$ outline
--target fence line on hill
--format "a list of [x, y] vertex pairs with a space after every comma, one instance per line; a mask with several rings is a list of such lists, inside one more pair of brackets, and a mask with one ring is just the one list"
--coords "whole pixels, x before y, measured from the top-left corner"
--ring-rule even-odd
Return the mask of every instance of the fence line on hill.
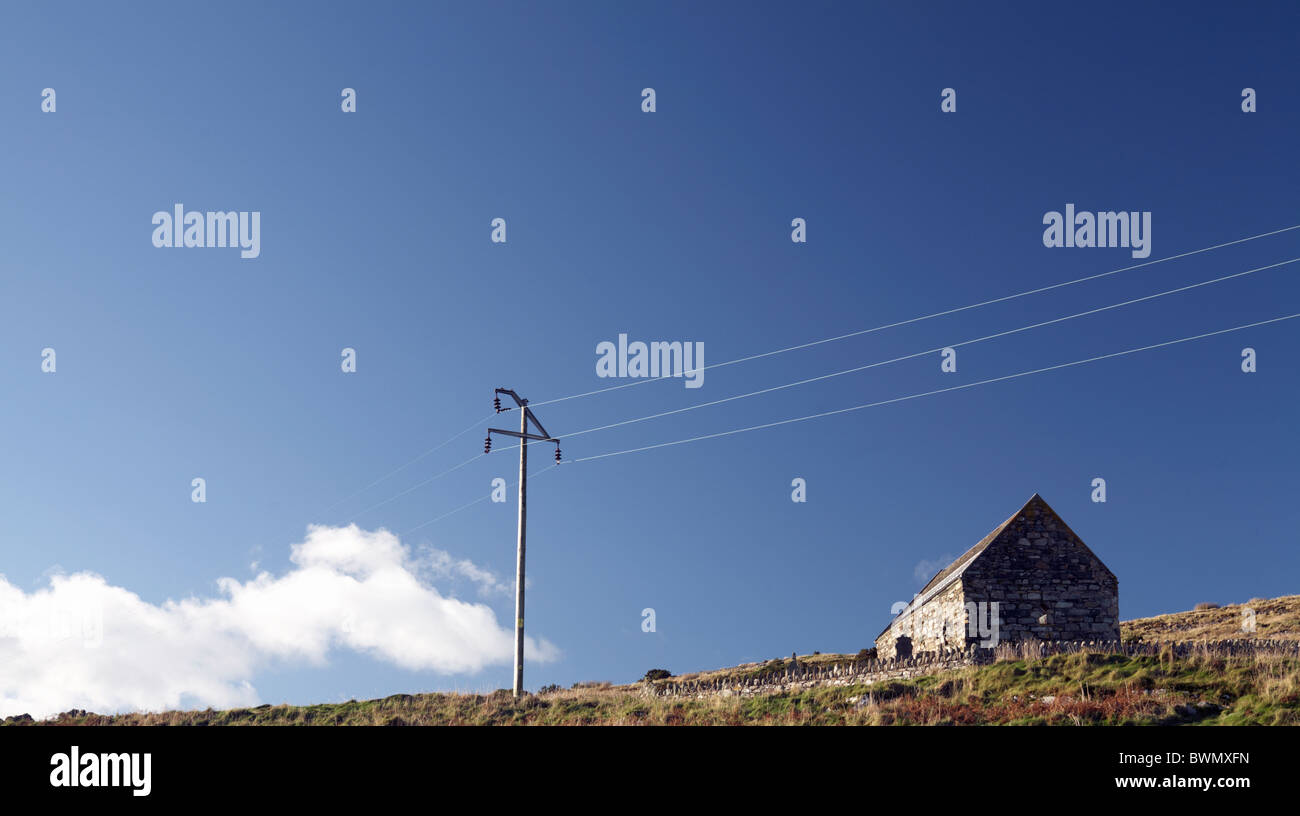
[[863, 685], [890, 680], [906, 679], [940, 672], [989, 664], [1003, 660], [1036, 659], [1057, 654], [1086, 653], [1185, 657], [1196, 655], [1229, 657], [1262, 654], [1280, 654], [1300, 657], [1300, 641], [1239, 639], [1214, 641], [1030, 641], [1003, 643], [989, 649], [975, 644], [968, 648], [919, 653], [911, 657], [869, 660], [817, 665], [795, 661], [787, 663], [785, 668], [745, 677], [723, 677], [678, 681], [671, 680], [642, 683], [642, 693], [653, 696], [734, 696], [797, 690], [821, 686]]

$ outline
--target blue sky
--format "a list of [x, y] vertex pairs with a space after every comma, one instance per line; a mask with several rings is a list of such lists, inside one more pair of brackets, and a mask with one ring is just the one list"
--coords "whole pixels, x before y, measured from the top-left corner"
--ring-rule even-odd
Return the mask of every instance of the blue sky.
[[[708, 365], [1138, 264], [1126, 248], [1044, 248], [1042, 215], [1065, 208], [1152, 212], [1152, 260], [1299, 224], [1300, 71], [1293, 55], [1300, 10], [1283, 3], [1230, 10], [1136, 4], [978, 8], [965, 4], [356, 4], [233, 4], [223, 11], [142, 3], [111, 7], [92, 4], [10, 6], [0, 36], [3, 273], [0, 303], [0, 573], [22, 593], [38, 593], [58, 574], [93, 573], [149, 604], [222, 597], [218, 578], [286, 577], [309, 524], [393, 531], [418, 563], [434, 549], [496, 576], [495, 590], [463, 569], [421, 574], [439, 595], [490, 608], [501, 628], [512, 618], [515, 504], [483, 501], [426, 525], [516, 476], [514, 451], [497, 452], [374, 507], [482, 451], [480, 427], [372, 486], [367, 486], [490, 413], [493, 387], [511, 387], [538, 403], [623, 382], [596, 378], [596, 344], [618, 339], [703, 342]], [[789, 654], [863, 649], [919, 586], [918, 565], [958, 555], [1039, 491], [1119, 577], [1122, 618], [1297, 592], [1296, 416], [1298, 319], [1096, 363], [777, 428], [558, 467], [529, 484], [529, 632], [555, 646], [554, 660], [529, 666], [525, 685], [635, 679], [651, 667], [690, 671]], [[938, 355], [580, 437], [563, 444], [569, 460], [915, 394], [1300, 312], [1299, 263], [960, 349], [957, 373], [941, 373]], [[1299, 257], [1300, 229], [903, 327], [710, 371], [697, 391], [673, 379], [536, 408], [555, 436], [883, 360]], [[426, 690], [509, 687], [509, 652], [474, 671], [416, 670], [369, 650], [336, 645], [315, 662], [285, 653], [254, 659], [245, 673], [258, 701], [311, 702]], [[155, 249], [150, 217], [174, 207], [261, 212], [261, 257], [241, 260], [237, 249]], [[793, 217], [807, 219], [808, 242], [790, 242]], [[357, 349], [357, 372], [340, 371], [341, 348]], [[957, 112], [940, 112], [940, 90], [957, 90]], [[357, 89], [357, 112], [339, 110], [343, 87]], [[790, 501], [793, 478], [807, 479], [807, 503]], [[489, 240], [495, 217], [507, 219], [507, 243]], [[206, 479], [207, 503], [191, 502], [192, 478]], [[1245, 346], [1257, 349], [1258, 371], [1240, 371]], [[1257, 90], [1258, 112], [1241, 112], [1244, 87]], [[1093, 478], [1107, 480], [1107, 502], [1090, 501]], [[40, 111], [45, 87], [57, 90], [57, 112]], [[40, 371], [45, 347], [57, 350], [57, 372]], [[656, 89], [656, 112], [640, 110], [644, 87]], [[640, 630], [645, 607], [656, 610], [657, 632]], [[535, 474], [551, 461], [545, 445], [532, 458]]]

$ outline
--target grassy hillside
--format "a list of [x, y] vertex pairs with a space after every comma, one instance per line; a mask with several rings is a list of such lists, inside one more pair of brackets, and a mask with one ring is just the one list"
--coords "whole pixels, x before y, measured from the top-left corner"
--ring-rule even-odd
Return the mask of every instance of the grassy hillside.
[[[1121, 637], [1125, 640], [1139, 639], [1146, 642], [1217, 640], [1300, 640], [1300, 594], [1272, 599], [1254, 599], [1244, 604], [1215, 605], [1213, 609], [1195, 610], [1121, 622]], [[741, 664], [736, 666], [691, 673], [675, 677], [679, 681], [725, 679], [744, 679], [784, 671], [786, 659], [776, 658], [770, 661]], [[852, 663], [858, 656], [851, 654], [814, 654], [796, 656], [799, 663], [813, 666]], [[1243, 631], [1244, 608], [1254, 610], [1255, 628], [1253, 632]]]
[[[694, 699], [648, 697], [638, 685], [587, 684], [513, 700], [509, 693], [398, 695], [378, 700], [307, 706], [269, 705], [236, 710], [147, 713], [106, 716], [76, 710], [45, 722], [57, 725], [616, 725], [634, 724], [763, 725], [791, 724], [1300, 724], [1300, 658], [1275, 655], [1224, 658], [1198, 654], [1184, 658], [1077, 653], [1051, 656], [1040, 660], [1012, 660], [920, 678], [862, 686], [826, 687], [788, 693]], [[1240, 632], [1241, 606], [1227, 606], [1217, 609], [1173, 614], [1123, 623], [1124, 636], [1150, 640], [1229, 639], [1248, 635]], [[1300, 595], [1249, 603], [1256, 613], [1256, 638], [1300, 639]], [[753, 676], [776, 670], [777, 660], [692, 675], [677, 679]], [[825, 663], [852, 660], [854, 655], [801, 655], [800, 662]], [[10, 718], [5, 724], [34, 724], [30, 718]]]
[[[1121, 629], [1124, 639], [1139, 637], [1144, 641], [1252, 639], [1300, 640], [1300, 594], [1272, 599], [1254, 599], [1244, 604], [1228, 604], [1215, 608], [1176, 613], [1122, 622]], [[1255, 626], [1254, 632], [1243, 631], [1244, 609], [1253, 609]]]
[[52, 724], [119, 725], [587, 725], [663, 724], [737, 725], [826, 724], [1300, 724], [1300, 661], [1293, 657], [1220, 658], [1197, 656], [1177, 660], [1158, 656], [1129, 657], [1100, 654], [1068, 654], [1035, 661], [1017, 660], [911, 680], [864, 686], [826, 687], [795, 693], [699, 699], [652, 698], [641, 695], [635, 687], [588, 687], [528, 696], [516, 704], [506, 691], [488, 695], [456, 694], [401, 695], [378, 700], [302, 707], [285, 705], [233, 710], [104, 716], [75, 711], [61, 716]]

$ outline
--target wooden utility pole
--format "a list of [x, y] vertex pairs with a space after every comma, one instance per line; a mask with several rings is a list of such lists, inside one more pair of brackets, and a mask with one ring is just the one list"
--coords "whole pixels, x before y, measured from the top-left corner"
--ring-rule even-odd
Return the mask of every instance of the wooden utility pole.
[[[528, 406], [528, 401], [519, 397], [513, 390], [496, 388], [494, 399], [494, 408], [498, 413], [512, 409], [500, 407], [500, 394], [506, 394], [514, 400], [521, 414], [520, 428], [518, 432], [492, 428], [488, 429], [484, 452], [491, 452], [491, 434], [496, 433], [520, 439], [518, 495], [517, 565], [516, 574], [515, 639], [513, 695], [517, 700], [523, 692], [524, 624], [525, 594], [526, 526], [527, 503], [526, 494], [527, 464], [527, 447], [529, 439], [556, 443], [555, 457], [557, 464], [560, 460], [559, 440], [549, 435]], [[536, 427], [539, 434], [529, 433], [529, 421]]]
[[527, 473], [528, 417], [529, 413], [525, 402], [521, 412], [518, 493], [517, 549], [515, 619], [513, 696], [518, 699], [523, 689], [524, 622], [525, 598], [526, 525], [527, 507], [526, 484]]

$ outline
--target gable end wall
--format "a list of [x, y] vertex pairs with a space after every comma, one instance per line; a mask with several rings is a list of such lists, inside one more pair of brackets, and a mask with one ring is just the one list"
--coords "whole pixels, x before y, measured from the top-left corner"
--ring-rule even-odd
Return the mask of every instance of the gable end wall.
[[1031, 510], [1012, 522], [964, 573], [962, 579], [968, 601], [999, 604], [999, 641], [1014, 641], [1032, 638], [1043, 640], [1119, 640], [1118, 580], [1062, 522], [1049, 512]]

